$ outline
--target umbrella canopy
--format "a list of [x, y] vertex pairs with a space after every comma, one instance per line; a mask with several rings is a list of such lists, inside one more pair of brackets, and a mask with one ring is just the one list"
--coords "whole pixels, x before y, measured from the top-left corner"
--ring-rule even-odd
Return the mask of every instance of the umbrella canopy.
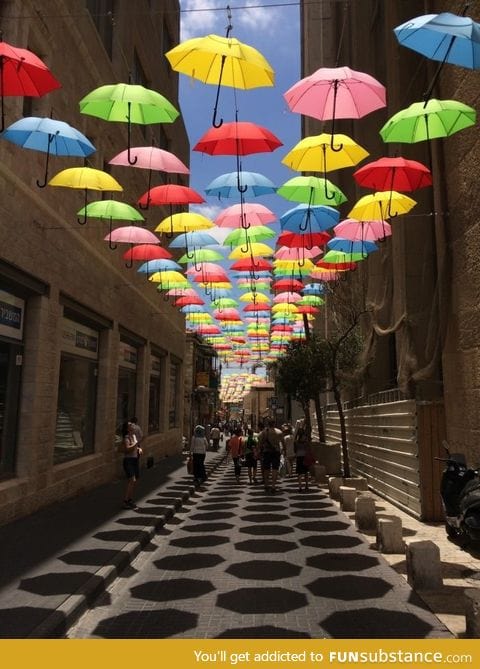
[[275, 281], [272, 285], [272, 289], [276, 291], [290, 291], [294, 290], [301, 291], [304, 287], [302, 282], [298, 280], [294, 279], [282, 279]]
[[209, 129], [200, 139], [193, 148], [194, 151], [202, 152], [211, 155], [246, 155], [264, 152], [271, 152], [280, 147], [282, 143], [274, 134], [264, 127], [251, 122], [244, 122], [236, 121], [234, 122], [224, 123], [221, 127]]
[[134, 165], [138, 160], [137, 156], [132, 157], [130, 144], [131, 128], [131, 123], [142, 124], [172, 123], [179, 115], [178, 110], [160, 93], [137, 84], [118, 83], [99, 87], [85, 96], [79, 103], [80, 112], [89, 115], [109, 121], [124, 122], [128, 123], [128, 137], [127, 160], [130, 165]]
[[224, 246], [237, 246], [242, 245], [247, 242], [256, 242], [275, 237], [276, 235], [275, 231], [262, 225], [257, 226], [252, 226], [247, 229], [235, 229], [226, 236], [223, 243]]
[[337, 224], [339, 220], [339, 213], [336, 209], [326, 206], [310, 206], [302, 204], [284, 213], [280, 218], [281, 229], [296, 233], [308, 232], [323, 232]]
[[386, 88], [370, 75], [365, 73], [353, 70], [348, 67], [337, 67], [335, 68], [321, 68], [312, 74], [302, 79], [291, 87], [284, 95], [285, 99], [291, 111], [322, 120], [341, 118], [360, 118], [378, 109], [386, 106]]
[[409, 192], [432, 184], [432, 179], [430, 171], [427, 167], [418, 161], [408, 160], [402, 157], [384, 157], [365, 165], [354, 172], [353, 176], [359, 185], [379, 191], [394, 190], [404, 192]]
[[205, 304], [204, 300], [203, 300], [198, 296], [186, 296], [184, 297], [180, 297], [174, 300], [174, 306], [179, 307], [192, 305], [193, 306], [200, 306]]
[[217, 308], [226, 308], [235, 307], [238, 305], [238, 301], [232, 298], [228, 298], [224, 297], [222, 298], [218, 298], [214, 300], [212, 300], [211, 305]]
[[391, 235], [391, 227], [389, 223], [383, 220], [361, 221], [354, 219], [345, 219], [334, 227], [334, 231], [337, 236], [354, 241], [375, 241]]
[[340, 134], [330, 135], [323, 133], [319, 135], [306, 137], [298, 142], [288, 154], [282, 159], [282, 163], [297, 171], [320, 171], [324, 173], [346, 167], [354, 166], [370, 154], [347, 135]]
[[1, 107], [1, 125], [0, 132], [3, 132], [5, 126], [4, 101], [4, 96], [15, 96], [38, 97], [61, 87], [60, 82], [55, 78], [42, 60], [29, 50], [13, 46], [6, 42], [0, 41], [0, 85]]
[[291, 248], [301, 248], [310, 249], [316, 246], [323, 246], [330, 238], [330, 234], [324, 231], [316, 232], [309, 232], [297, 233], [285, 230], [279, 235], [277, 242], [278, 246], [285, 246]]
[[223, 258], [222, 254], [217, 251], [210, 249], [206, 249], [198, 248], [200, 249], [195, 249], [190, 253], [186, 253], [179, 258], [178, 263], [193, 263], [197, 264], [202, 262], [206, 262], [218, 260], [222, 260]]
[[380, 134], [384, 142], [394, 142], [411, 143], [449, 136], [476, 123], [476, 111], [471, 107], [455, 100], [445, 100], [429, 99], [428, 101], [414, 103], [407, 108], [401, 110], [391, 117], [381, 129]]
[[327, 245], [329, 249], [338, 251], [349, 254], [354, 254], [359, 253], [365, 256], [374, 251], [378, 250], [378, 246], [374, 242], [364, 241], [355, 241], [338, 237], [334, 237], [329, 241]]
[[392, 216], [408, 213], [415, 205], [416, 201], [403, 194], [393, 191], [378, 192], [372, 195], [367, 195], [358, 200], [348, 215], [351, 218], [368, 221], [375, 220], [383, 220]]
[[275, 258], [281, 260], [303, 261], [306, 258], [313, 258], [322, 254], [324, 252], [318, 246], [314, 246], [309, 249], [302, 247], [303, 248], [295, 247], [291, 248], [286, 246], [280, 246], [275, 253]]
[[108, 220], [110, 225], [109, 232], [112, 233], [112, 224], [113, 220], [135, 221], [144, 221], [143, 216], [133, 207], [125, 203], [112, 200], [100, 200], [88, 204], [77, 212], [77, 216], [83, 216], [84, 221], [88, 218], [99, 218], [103, 220]]
[[[181, 160], [172, 153], [163, 149], [152, 146], [151, 147], [144, 146], [140, 147], [131, 147], [131, 153], [135, 155], [137, 159], [134, 167], [152, 170], [163, 171], [169, 173], [189, 174], [190, 170]], [[109, 161], [109, 164], [123, 166], [129, 166], [128, 157], [128, 150], [124, 150]]]
[[138, 205], [144, 208], [150, 205], [158, 206], [169, 205], [178, 205], [194, 203], [198, 204], [206, 202], [201, 195], [192, 188], [186, 186], [175, 184], [167, 184], [154, 187], [150, 189], [139, 198]]
[[251, 256], [255, 258], [256, 257], [270, 257], [274, 255], [274, 249], [267, 245], [259, 242], [251, 242], [246, 250], [239, 246], [233, 249], [233, 251], [229, 254], [228, 258], [231, 259], [236, 260]]
[[123, 255], [124, 259], [131, 262], [135, 260], [140, 261], [145, 261], [157, 259], [168, 259], [172, 257], [172, 254], [167, 250], [158, 244], [139, 244], [127, 250]]
[[465, 16], [460, 16], [447, 12], [437, 14], [429, 14], [417, 17], [406, 22], [393, 30], [400, 44], [420, 53], [428, 58], [438, 61], [446, 62], [471, 69], [478, 69], [480, 65], [480, 24]]
[[217, 240], [211, 235], [202, 231], [191, 231], [179, 235], [172, 240], [169, 244], [169, 248], [198, 248], [213, 245], [218, 245]]
[[348, 200], [343, 192], [329, 180], [313, 176], [298, 176], [290, 179], [277, 189], [277, 194], [288, 200], [315, 205], [333, 205], [337, 206]]
[[156, 232], [162, 232], [170, 234], [177, 232], [190, 232], [212, 228], [214, 226], [211, 220], [199, 214], [191, 212], [176, 213], [164, 219], [155, 229]]
[[[242, 192], [246, 192], [254, 196], [258, 196], [275, 193], [277, 188], [274, 185], [268, 178], [261, 174], [254, 172], [241, 171], [238, 176], [238, 180], [242, 188]], [[231, 172], [216, 177], [205, 189], [206, 194], [210, 196], [217, 196], [219, 199], [223, 197], [228, 198], [233, 196], [238, 192], [237, 185], [237, 172]]]
[[272, 264], [262, 258], [245, 258], [235, 261], [231, 266], [231, 270], [250, 271], [254, 271], [257, 276], [259, 275], [259, 271], [264, 270], [272, 270]]
[[[179, 285], [187, 285], [188, 281], [186, 277], [178, 271], [172, 270], [162, 270], [156, 272], [147, 278], [152, 282], [165, 284], [174, 282]], [[173, 287], [170, 284], [169, 288]]]
[[72, 167], [64, 170], [56, 174], [48, 183], [47, 185], [80, 189], [87, 189], [103, 191], [123, 191], [122, 186], [110, 175], [106, 172], [97, 169], [86, 167]]
[[148, 274], [165, 270], [179, 270], [181, 269], [180, 265], [176, 262], [170, 259], [153, 259], [155, 260], [150, 260], [142, 264], [137, 270], [140, 273], [146, 273]]
[[215, 221], [216, 227], [247, 228], [253, 226], [262, 225], [273, 222], [278, 219], [275, 214], [269, 209], [263, 205], [250, 203], [241, 203], [229, 207], [220, 212]]
[[246, 302], [251, 302], [259, 304], [264, 303], [262, 304], [267, 304], [270, 302], [270, 298], [266, 295], [262, 293], [258, 292], [248, 292], [241, 295], [240, 300]]
[[114, 230], [105, 237], [105, 241], [135, 244], [160, 244], [160, 240], [151, 232], [144, 228], [136, 226], [124, 226]]

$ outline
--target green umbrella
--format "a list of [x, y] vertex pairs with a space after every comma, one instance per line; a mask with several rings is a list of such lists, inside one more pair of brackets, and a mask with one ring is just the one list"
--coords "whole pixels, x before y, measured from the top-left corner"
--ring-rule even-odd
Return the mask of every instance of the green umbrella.
[[259, 242], [262, 240], [272, 238], [276, 236], [276, 232], [264, 225], [260, 225], [256, 226], [252, 226], [246, 229], [240, 228], [234, 230], [225, 237], [223, 244], [225, 246], [238, 246], [245, 243]]
[[132, 159], [130, 155], [130, 148], [131, 122], [142, 125], [164, 123], [171, 123], [179, 116], [179, 112], [164, 96], [157, 92], [139, 85], [119, 83], [110, 85], [105, 85], [93, 90], [82, 99], [79, 104], [81, 113], [97, 117], [109, 121], [128, 122], [128, 163], [133, 166], [137, 161], [137, 157]]
[[476, 123], [476, 113], [475, 109], [455, 100], [443, 100], [431, 99], [426, 102], [420, 102], [414, 103], [407, 108], [400, 111], [390, 118], [380, 131], [380, 135], [385, 142], [398, 142], [411, 143], [449, 136]]
[[216, 308], [225, 308], [234, 307], [238, 306], [238, 301], [232, 298], [228, 298], [224, 297], [225, 298], [218, 298], [212, 301], [211, 305]]
[[300, 298], [302, 299], [296, 302], [297, 306], [306, 306], [304, 305], [313, 306], [320, 306], [324, 304], [324, 299], [318, 296], [311, 295], [307, 295]]
[[337, 186], [327, 179], [313, 176], [298, 176], [290, 179], [277, 189], [277, 194], [288, 200], [315, 205], [322, 205], [337, 206], [346, 201], [347, 199], [343, 192]]
[[224, 256], [220, 253], [214, 250], [208, 249], [193, 249], [192, 254], [185, 254], [177, 261], [180, 263], [190, 263], [194, 262], [196, 264], [202, 262], [207, 262], [224, 259]]
[[367, 254], [357, 253], [346, 253], [338, 251], [334, 251], [330, 250], [322, 258], [322, 262], [331, 264], [342, 263], [350, 263], [359, 261], [364, 260], [367, 256]]
[[[83, 223], [88, 218], [96, 218], [108, 220], [110, 224], [109, 234], [112, 234], [112, 220], [137, 221], [145, 221], [144, 217], [133, 207], [129, 204], [112, 200], [102, 200], [91, 202], [78, 211], [77, 216], [83, 216]], [[116, 245], [112, 246], [110, 239], [109, 241], [110, 248], [115, 249]]]

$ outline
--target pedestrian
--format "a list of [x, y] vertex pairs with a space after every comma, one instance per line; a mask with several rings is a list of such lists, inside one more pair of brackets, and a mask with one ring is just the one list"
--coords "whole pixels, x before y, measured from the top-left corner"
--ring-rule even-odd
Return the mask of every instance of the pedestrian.
[[293, 431], [291, 423], [285, 423], [282, 427], [284, 438], [284, 453], [286, 468], [286, 472], [288, 477], [292, 477], [294, 470], [295, 457], [294, 444]]
[[138, 508], [133, 500], [134, 491], [139, 475], [139, 458], [143, 450], [139, 447], [137, 439], [135, 435], [135, 425], [131, 422], [125, 422], [122, 427], [122, 444], [124, 456], [123, 461], [123, 466], [127, 480], [123, 506], [128, 509], [132, 509], [136, 510]]
[[296, 424], [293, 439], [294, 450], [296, 458], [296, 471], [298, 482], [298, 491], [302, 493], [302, 480], [304, 480], [305, 486], [305, 491], [308, 491], [309, 483], [309, 465], [307, 465], [306, 460], [311, 454], [310, 442], [304, 419], [299, 419]]
[[250, 484], [257, 484], [257, 473], [258, 451], [258, 442], [254, 434], [253, 429], [249, 428], [247, 432], [247, 437], [245, 441], [244, 448], [245, 459], [246, 463], [249, 481]]
[[275, 494], [281, 455], [281, 451], [284, 446], [283, 433], [275, 427], [275, 420], [269, 419], [265, 428], [260, 433], [258, 439], [258, 443], [261, 454], [262, 462], [262, 470], [264, 485], [266, 491]]
[[193, 474], [195, 485], [200, 486], [207, 478], [205, 467], [205, 460], [208, 443], [205, 434], [205, 428], [201, 425], [197, 425], [192, 436], [190, 446], [190, 452], [192, 456], [193, 466]]
[[138, 425], [138, 420], [136, 416], [133, 416], [130, 420], [134, 427], [134, 433], [137, 439], [137, 442], [139, 446], [140, 446], [144, 436], [141, 428], [139, 424]]
[[220, 440], [220, 436], [221, 434], [219, 426], [215, 425], [214, 425], [211, 430], [212, 447], [214, 451], [218, 451]]
[[234, 472], [237, 483], [240, 483], [240, 474], [241, 472], [240, 459], [243, 454], [243, 449], [242, 430], [238, 427], [234, 432], [229, 441], [229, 455], [232, 459], [234, 467]]

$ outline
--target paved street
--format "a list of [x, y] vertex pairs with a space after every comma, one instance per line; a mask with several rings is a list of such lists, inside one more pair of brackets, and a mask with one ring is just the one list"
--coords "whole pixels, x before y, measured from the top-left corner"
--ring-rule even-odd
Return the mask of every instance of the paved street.
[[[69, 632], [68, 637], [135, 638], [428, 638], [452, 637], [450, 633], [407, 584], [355, 529], [349, 518], [340, 512], [322, 489], [299, 493], [294, 479], [284, 480], [277, 495], [266, 494], [262, 486], [247, 486], [245, 474], [241, 485], [235, 482], [231, 464], [223, 462], [212, 474], [203, 491], [195, 492], [152, 539], [145, 548]], [[126, 526], [139, 527], [148, 524], [156, 510], [173, 501], [189, 482], [187, 477], [181, 476], [144, 497], [137, 512], [126, 511], [118, 518], [117, 541]], [[92, 561], [97, 548], [78, 557], [78, 563]]]

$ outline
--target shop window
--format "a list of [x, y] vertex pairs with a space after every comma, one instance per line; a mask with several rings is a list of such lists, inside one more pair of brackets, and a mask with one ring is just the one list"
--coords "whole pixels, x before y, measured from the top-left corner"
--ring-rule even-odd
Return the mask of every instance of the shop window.
[[119, 351], [119, 366], [117, 396], [116, 427], [117, 438], [121, 436], [122, 429], [122, 425], [131, 418], [136, 415], [136, 396], [137, 374], [137, 365], [138, 353], [137, 348], [121, 340]]
[[152, 363], [149, 386], [149, 403], [148, 426], [149, 433], [160, 431], [160, 413], [161, 391], [161, 362], [160, 358], [152, 356]]
[[178, 402], [179, 392], [180, 370], [180, 365], [176, 363], [171, 363], [170, 368], [170, 382], [169, 405], [169, 427], [172, 428], [178, 426]]
[[21, 346], [0, 341], [0, 476], [14, 473], [15, 459], [17, 415], [20, 385], [21, 367], [18, 363], [21, 359]]

